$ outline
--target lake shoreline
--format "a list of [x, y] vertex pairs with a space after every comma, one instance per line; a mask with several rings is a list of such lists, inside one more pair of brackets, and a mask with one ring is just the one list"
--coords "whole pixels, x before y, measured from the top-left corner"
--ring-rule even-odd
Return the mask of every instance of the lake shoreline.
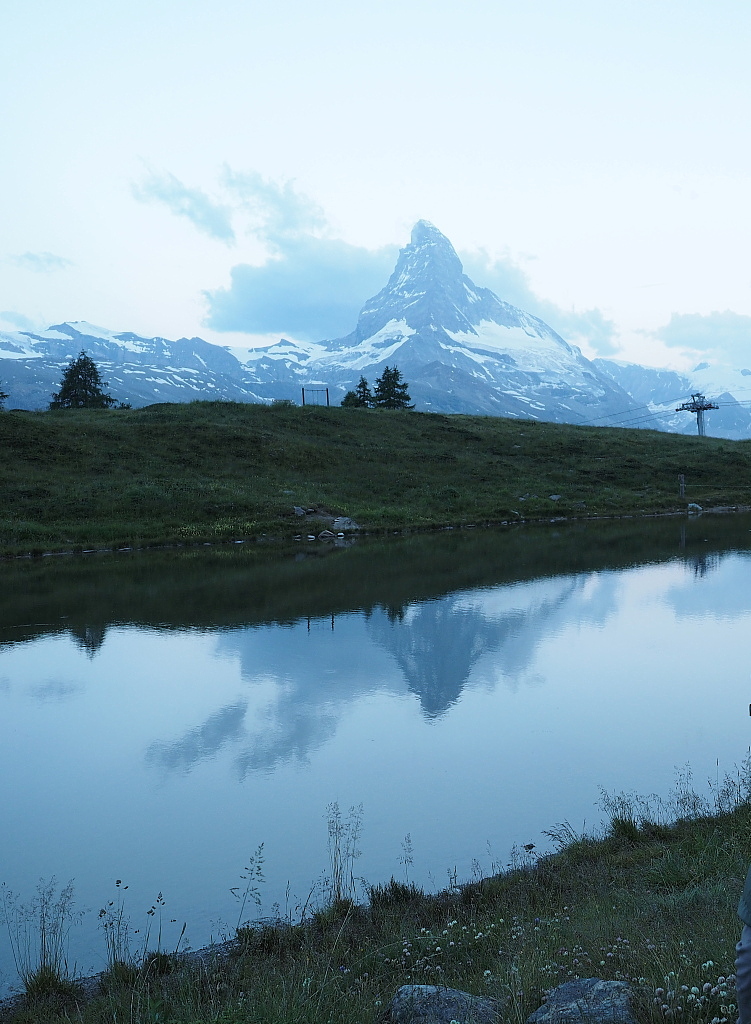
[[[460, 523], [443, 526], [406, 526], [399, 530], [372, 530], [358, 529], [342, 536], [351, 543], [359, 539], [381, 539], [391, 536], [408, 536], [437, 534], [454, 530], [484, 530], [509, 529], [521, 526], [539, 526], [637, 519], [684, 518], [697, 520], [704, 515], [739, 515], [751, 512], [751, 505], [705, 507], [698, 511], [675, 510], [660, 512], [626, 513], [602, 515], [545, 517], [481, 523]], [[107, 547], [40, 551], [0, 555], [0, 563], [13, 561], [63, 557], [68, 558], [86, 555], [104, 555], [187, 550], [245, 545], [271, 548], [283, 544], [291, 551], [296, 544], [311, 544], [316, 542], [334, 549], [343, 538], [321, 538], [317, 536], [305, 540], [280, 533], [275, 535], [250, 538], [227, 539], [191, 543], [157, 542], [141, 546]]]
[[274, 408], [233, 403], [200, 403], [127, 410], [72, 410], [36, 413], [11, 412], [0, 414], [0, 440], [6, 455], [0, 470], [0, 556], [27, 556], [229, 542], [291, 542], [307, 528], [316, 535], [341, 516], [358, 524], [363, 535], [377, 535], [488, 525], [680, 514], [697, 506], [707, 509], [747, 507], [751, 502], [751, 442], [612, 427], [603, 428], [463, 415], [312, 407]]
[[[432, 984], [499, 999], [521, 1022], [544, 1002], [547, 991], [567, 981], [586, 977], [627, 983], [638, 1021], [656, 1022], [703, 1009], [696, 1020], [734, 1024], [734, 945], [742, 925], [735, 912], [748, 857], [745, 838], [751, 825], [750, 793], [739, 785], [732, 809], [713, 809], [695, 793], [695, 814], [666, 823], [625, 803], [611, 808], [609, 821], [598, 836], [578, 835], [566, 824], [556, 828], [557, 852], [527, 859], [497, 874], [432, 894], [396, 881], [370, 888], [370, 902], [362, 906], [345, 897], [334, 899], [298, 924], [262, 921], [239, 928], [236, 938], [179, 955], [151, 953], [148, 966], [101, 972], [31, 1000], [21, 992], [0, 1001], [0, 1022], [46, 1024], [71, 1019], [100, 1024], [124, 1015], [138, 1024], [153, 1020], [154, 1007], [192, 1021], [297, 1020], [379, 1023], [400, 984]], [[677, 863], [695, 865], [685, 877], [674, 874]], [[682, 913], [676, 917], [673, 889], [681, 894]]]

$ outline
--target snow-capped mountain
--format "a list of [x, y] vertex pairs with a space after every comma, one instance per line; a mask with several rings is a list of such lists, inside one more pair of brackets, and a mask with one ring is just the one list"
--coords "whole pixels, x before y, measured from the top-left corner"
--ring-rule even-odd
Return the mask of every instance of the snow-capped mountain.
[[397, 365], [407, 383], [417, 410], [474, 413], [563, 422], [643, 426], [691, 433], [696, 427], [692, 417], [674, 408], [697, 390], [722, 403], [722, 409], [707, 416], [707, 433], [735, 437], [751, 435], [751, 414], [732, 397], [751, 390], [750, 370], [728, 371], [702, 364], [689, 376], [601, 359], [591, 362], [541, 320], [505, 302], [489, 290], [476, 286], [463, 272], [461, 261], [447, 238], [428, 221], [418, 221], [385, 287], [365, 303], [353, 332], [342, 338], [307, 344], [283, 339], [269, 345], [242, 349], [213, 345], [199, 338], [169, 340], [107, 330], [85, 322], [62, 323], [41, 332], [0, 332], [0, 386], [9, 393], [8, 408], [45, 408], [58, 388], [64, 366], [82, 350], [95, 360], [112, 396], [135, 406], [209, 398], [256, 402], [282, 398], [300, 401], [301, 387], [327, 386], [334, 405], [364, 376], [373, 384], [386, 365]]
[[56, 325], [40, 333], [26, 332], [0, 332], [0, 379], [3, 389], [9, 393], [8, 407], [33, 409], [46, 408], [53, 392], [58, 391], [62, 372], [68, 362], [83, 350], [95, 361], [114, 398], [138, 406], [158, 402], [174, 402], [213, 398], [253, 401], [262, 400], [245, 383], [242, 365], [226, 349], [197, 338], [172, 341], [162, 338], [143, 338], [130, 332], [116, 333], [82, 321]]
[[39, 334], [20, 332], [0, 334], [0, 379], [10, 394], [9, 407], [45, 408], [67, 361], [83, 350], [96, 362], [115, 399], [136, 405], [214, 397], [247, 401], [269, 401], [279, 397], [299, 400], [301, 386], [326, 385], [335, 403], [364, 375], [373, 382], [387, 364], [397, 364], [408, 384], [417, 409], [580, 422], [633, 408], [632, 398], [539, 319], [502, 301], [491, 291], [477, 287], [463, 272], [461, 263], [449, 240], [427, 221], [419, 221], [385, 288], [365, 304], [353, 333], [343, 338], [305, 345], [283, 339], [266, 347], [231, 351], [196, 338], [174, 341], [113, 332], [82, 322], [59, 324]]
[[428, 221], [417, 222], [409, 244], [401, 252], [395, 269], [385, 288], [365, 304], [354, 331], [346, 337], [325, 342], [310, 360], [310, 369], [343, 392], [355, 386], [361, 373], [372, 381], [386, 365], [397, 364], [408, 384], [417, 408], [438, 411], [478, 413], [576, 423], [631, 408], [636, 404], [616, 383], [604, 375], [541, 320], [499, 299], [491, 290], [477, 287], [463, 272], [462, 264], [448, 239]]

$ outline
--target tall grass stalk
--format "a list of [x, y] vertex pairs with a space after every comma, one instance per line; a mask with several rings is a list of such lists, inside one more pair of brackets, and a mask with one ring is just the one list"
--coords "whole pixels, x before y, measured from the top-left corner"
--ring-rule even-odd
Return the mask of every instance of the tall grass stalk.
[[413, 864], [414, 860], [414, 851], [411, 837], [411, 833], [407, 833], [402, 841], [402, 854], [399, 858], [399, 862], [403, 865], [405, 873], [405, 882], [409, 886], [409, 871]]
[[3, 883], [1, 909], [16, 969], [28, 995], [42, 995], [66, 989], [71, 983], [68, 961], [69, 930], [80, 916], [75, 910], [74, 888], [72, 880], [58, 890], [56, 879], [53, 875], [49, 881], [40, 880], [36, 888], [36, 895], [26, 904]]
[[[693, 773], [690, 763], [677, 768], [675, 784], [665, 798], [655, 794], [644, 795], [632, 792], [609, 793], [601, 786], [599, 805], [609, 820], [611, 829], [643, 829], [650, 826], [667, 826], [675, 822], [696, 820], [714, 815], [728, 814], [751, 802], [751, 747], [747, 754], [733, 770], [725, 773], [722, 779], [708, 780], [706, 796], [696, 791], [693, 781]], [[553, 832], [547, 832], [550, 837], [556, 839]], [[572, 841], [576, 838], [572, 833], [569, 837]]]
[[248, 864], [245, 868], [245, 873], [240, 876], [246, 884], [242, 890], [239, 886], [229, 890], [240, 904], [236, 928], [239, 929], [245, 922], [245, 910], [249, 900], [254, 903], [259, 911], [262, 903], [260, 892], [260, 887], [265, 881], [263, 867], [265, 859], [263, 851], [265, 843], [261, 843], [250, 856]]
[[329, 887], [331, 901], [335, 903], [346, 900], [353, 901], [357, 894], [357, 881], [354, 874], [354, 864], [361, 854], [359, 844], [361, 833], [363, 808], [362, 804], [350, 807], [347, 818], [343, 818], [338, 802], [333, 802], [327, 806], [328, 844], [331, 872]]
[[109, 971], [113, 974], [131, 969], [134, 965], [134, 959], [130, 944], [130, 922], [125, 912], [125, 899], [124, 894], [128, 887], [119, 878], [115, 883], [117, 893], [115, 899], [109, 901], [99, 912], [99, 922], [105, 938]]

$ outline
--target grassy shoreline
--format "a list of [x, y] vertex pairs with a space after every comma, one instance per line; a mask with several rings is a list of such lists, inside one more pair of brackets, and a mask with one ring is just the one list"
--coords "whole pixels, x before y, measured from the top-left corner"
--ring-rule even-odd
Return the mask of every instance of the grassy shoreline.
[[[617, 428], [599, 428], [469, 416], [318, 407], [280, 408], [224, 402], [199, 402], [131, 410], [72, 410], [38, 413], [13, 411], [0, 414], [0, 439], [6, 452], [0, 472], [0, 556], [258, 540], [292, 541], [329, 525], [326, 516], [349, 516], [368, 533], [439, 529], [444, 527], [543, 521], [551, 519], [679, 514], [692, 502], [706, 508], [735, 508], [751, 506], [751, 443]], [[305, 521], [293, 513], [295, 505], [315, 511]], [[685, 475], [685, 497], [679, 497], [678, 474]]]
[[102, 976], [100, 989], [84, 997], [74, 984], [64, 983], [6, 1007], [0, 1018], [13, 1024], [72, 1021], [93, 1024], [109, 1021], [243, 1024], [297, 1022], [381, 1023], [389, 1001], [401, 984], [438, 984], [496, 998], [504, 1005], [502, 1019], [520, 1024], [541, 1004], [548, 990], [576, 977], [624, 981], [632, 987], [632, 1008], [639, 1024], [673, 1024], [676, 1020], [702, 1024], [734, 1022], [733, 951], [741, 927], [735, 912], [747, 866], [751, 825], [748, 761], [741, 771], [712, 794], [711, 804], [684, 785], [674, 796], [671, 807], [625, 795], [604, 799], [609, 822], [598, 836], [576, 835], [565, 821], [549, 831], [558, 851], [535, 859], [533, 851], [516, 851], [514, 864], [502, 873], [427, 895], [406, 880], [370, 887], [367, 905], [357, 904], [345, 888], [331, 892], [329, 902], [300, 921], [285, 920], [240, 928], [232, 945], [184, 959], [153, 950], [142, 963], [118, 961]]

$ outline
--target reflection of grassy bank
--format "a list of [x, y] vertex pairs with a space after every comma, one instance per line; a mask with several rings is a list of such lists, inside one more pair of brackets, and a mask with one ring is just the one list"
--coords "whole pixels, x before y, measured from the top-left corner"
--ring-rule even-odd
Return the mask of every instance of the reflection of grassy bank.
[[[691, 500], [705, 506], [750, 503], [751, 443], [632, 430], [580, 427], [482, 417], [317, 408], [276, 408], [228, 403], [196, 403], [125, 411], [12, 412], [0, 415], [4, 457], [0, 475], [0, 550], [7, 553], [179, 542], [190, 543], [274, 535], [291, 537], [302, 528], [291, 510], [294, 504], [350, 516], [372, 531], [572, 516], [652, 513], [680, 510]], [[686, 498], [678, 499], [678, 473], [686, 474]]]
[[386, 539], [370, 538], [343, 550], [320, 544], [285, 546], [232, 545], [134, 554], [10, 561], [2, 566], [4, 586], [0, 590], [0, 643], [22, 642], [47, 633], [70, 631], [81, 638], [98, 636], [115, 624], [144, 624], [152, 628], [222, 628], [298, 620], [380, 608], [399, 610], [407, 605], [443, 596], [447, 591], [506, 585], [544, 577], [621, 569], [633, 565], [678, 559], [697, 566], [718, 553], [749, 548], [751, 516], [627, 520], [520, 527], [513, 530], [453, 531]]
[[668, 825], [641, 801], [610, 799], [608, 831], [598, 839], [575, 836], [566, 824], [552, 830], [562, 849], [535, 862], [523, 850], [509, 871], [428, 897], [405, 882], [371, 889], [369, 907], [342, 898], [300, 922], [239, 929], [237, 946], [226, 961], [216, 958], [178, 968], [166, 957], [151, 957], [140, 970], [119, 968], [105, 979], [106, 992], [78, 1010], [67, 996], [58, 1004], [41, 1001], [9, 1018], [18, 1022], [77, 1020], [94, 1024], [115, 1021], [226, 1022], [378, 1022], [398, 986], [408, 983], [439, 984], [497, 997], [508, 1003], [503, 1019], [520, 1022], [541, 1003], [544, 991], [576, 976], [629, 981], [634, 988], [637, 1020], [654, 1024], [682, 1020], [704, 1024], [734, 1020], [732, 973], [735, 943], [740, 925], [734, 913], [750, 853], [751, 815], [747, 773], [716, 792], [713, 812], [684, 787], [671, 808], [685, 816]]

